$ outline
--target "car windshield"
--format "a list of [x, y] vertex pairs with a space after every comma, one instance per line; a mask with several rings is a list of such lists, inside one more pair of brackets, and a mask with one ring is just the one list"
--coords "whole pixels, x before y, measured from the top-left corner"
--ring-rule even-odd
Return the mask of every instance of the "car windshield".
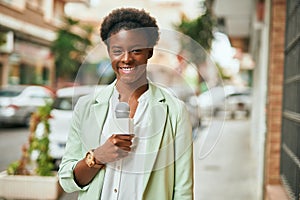
[[22, 91], [20, 90], [21, 91], [13, 90], [0, 90], [0, 97], [14, 97], [19, 95]]
[[238, 97], [243, 96], [241, 97], [247, 96], [251, 96], [251, 93], [249, 92], [243, 92], [239, 93], [234, 93], [228, 96], [227, 98], [236, 97]]
[[78, 100], [79, 97], [57, 97], [54, 102], [53, 104], [53, 108], [55, 109], [62, 110], [72, 110], [74, 106]]

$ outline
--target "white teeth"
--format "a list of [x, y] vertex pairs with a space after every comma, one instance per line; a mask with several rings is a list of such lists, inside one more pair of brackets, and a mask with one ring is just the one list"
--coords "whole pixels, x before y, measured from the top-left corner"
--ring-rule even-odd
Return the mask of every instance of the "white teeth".
[[132, 71], [134, 69], [130, 67], [122, 67], [121, 69], [125, 71]]

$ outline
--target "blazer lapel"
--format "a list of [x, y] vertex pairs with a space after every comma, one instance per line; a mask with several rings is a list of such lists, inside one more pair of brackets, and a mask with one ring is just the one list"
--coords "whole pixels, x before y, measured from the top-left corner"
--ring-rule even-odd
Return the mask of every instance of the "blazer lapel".
[[89, 119], [84, 119], [86, 123], [86, 124], [83, 122], [85, 125], [83, 133], [87, 133], [82, 135], [83, 138], [86, 143], [86, 148], [90, 149], [95, 148], [100, 145], [101, 133], [104, 124], [107, 116], [109, 105], [109, 100], [112, 94], [113, 90], [113, 88], [115, 84], [112, 84], [105, 88], [102, 88], [101, 91], [97, 91], [97, 89], [94, 93], [94, 96], [91, 98], [95, 99], [93, 104], [91, 106], [91, 111], [89, 115], [86, 117]]
[[159, 89], [150, 84], [149, 88], [152, 96], [149, 102], [150, 108], [150, 118], [151, 124], [149, 133], [151, 133], [147, 140], [146, 152], [145, 157], [145, 169], [144, 188], [144, 192], [146, 187], [152, 171], [156, 169], [156, 165], [157, 157], [160, 152], [160, 149], [164, 135], [164, 133], [167, 121], [168, 112], [168, 108], [166, 104], [164, 102], [165, 99], [163, 95]]

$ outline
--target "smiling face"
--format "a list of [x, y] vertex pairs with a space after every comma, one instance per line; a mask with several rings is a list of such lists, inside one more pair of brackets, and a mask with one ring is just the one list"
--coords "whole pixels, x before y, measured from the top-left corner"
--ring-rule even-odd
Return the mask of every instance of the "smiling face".
[[147, 77], [146, 68], [148, 59], [152, 56], [153, 48], [148, 46], [147, 34], [141, 30], [137, 31], [131, 30], [122, 30], [117, 33], [111, 35], [108, 42], [108, 52], [112, 63], [112, 67], [116, 75], [118, 84], [135, 85], [143, 84], [147, 81]]

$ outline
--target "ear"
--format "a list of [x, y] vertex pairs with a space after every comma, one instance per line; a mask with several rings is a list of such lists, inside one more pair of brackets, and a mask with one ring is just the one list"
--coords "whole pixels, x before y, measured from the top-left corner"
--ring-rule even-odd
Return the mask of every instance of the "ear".
[[148, 59], [150, 59], [153, 55], [153, 48], [149, 49]]

